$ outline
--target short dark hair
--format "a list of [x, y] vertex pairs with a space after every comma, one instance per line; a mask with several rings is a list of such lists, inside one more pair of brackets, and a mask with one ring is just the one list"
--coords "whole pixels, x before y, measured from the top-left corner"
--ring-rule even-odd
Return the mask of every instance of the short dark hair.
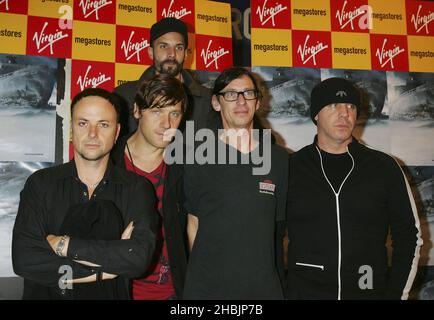
[[250, 71], [242, 67], [233, 67], [226, 69], [219, 75], [215, 81], [214, 86], [212, 92], [213, 95], [218, 95], [228, 84], [234, 80], [243, 77], [241, 76], [246, 76], [250, 78], [254, 86], [254, 87], [258, 94], [258, 99], [262, 98], [261, 97], [261, 93], [257, 81], [253, 75]]
[[146, 80], [141, 83], [135, 97], [135, 102], [140, 111], [149, 108], [163, 108], [163, 107], [176, 105], [177, 103], [181, 102], [181, 108], [185, 114], [187, 107], [187, 96], [182, 82], [176, 78], [172, 76], [164, 74], [158, 74]]
[[104, 89], [100, 88], [87, 88], [75, 95], [71, 103], [71, 117], [72, 117], [74, 106], [82, 99], [86, 97], [94, 96], [102, 98], [109, 102], [115, 109], [117, 116], [117, 123], [119, 123], [121, 111], [121, 106], [119, 98], [114, 94]]

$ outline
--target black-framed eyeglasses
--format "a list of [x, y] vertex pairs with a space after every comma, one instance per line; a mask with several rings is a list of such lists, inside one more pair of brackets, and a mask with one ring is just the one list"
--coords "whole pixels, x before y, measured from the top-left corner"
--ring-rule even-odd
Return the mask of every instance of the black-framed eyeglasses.
[[258, 91], [254, 89], [247, 89], [249, 90], [239, 91], [231, 91], [233, 90], [222, 92], [220, 92], [217, 94], [223, 96], [224, 99], [229, 102], [236, 101], [238, 98], [240, 94], [242, 94], [245, 100], [253, 100], [257, 98], [258, 96]]

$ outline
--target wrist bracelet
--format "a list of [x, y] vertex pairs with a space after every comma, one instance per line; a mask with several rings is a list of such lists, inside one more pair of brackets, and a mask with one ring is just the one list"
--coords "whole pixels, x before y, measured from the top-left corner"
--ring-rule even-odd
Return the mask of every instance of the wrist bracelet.
[[56, 247], [55, 252], [57, 255], [62, 257], [62, 252], [65, 246], [66, 240], [68, 236], [67, 235], [63, 235], [58, 243]]

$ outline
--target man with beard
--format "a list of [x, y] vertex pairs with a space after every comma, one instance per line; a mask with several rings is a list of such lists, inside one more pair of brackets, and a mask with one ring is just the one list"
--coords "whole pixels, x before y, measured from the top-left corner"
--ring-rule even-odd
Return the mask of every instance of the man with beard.
[[102, 89], [89, 88], [76, 95], [71, 104], [72, 128], [72, 143], [74, 147], [74, 159], [67, 163], [37, 171], [29, 177], [21, 193], [20, 203], [13, 231], [12, 254], [14, 272], [24, 278], [24, 299], [129, 299], [130, 280], [143, 274], [151, 261], [155, 243], [158, 216], [155, 211], [155, 199], [152, 184], [145, 180], [110, 163], [109, 154], [120, 132], [118, 101], [114, 95]]
[[134, 102], [134, 98], [141, 82], [149, 79], [156, 74], [166, 74], [175, 77], [184, 84], [184, 88], [187, 93], [189, 109], [193, 114], [186, 115], [186, 120], [194, 120], [195, 129], [207, 127], [208, 114], [211, 109], [210, 98], [210, 91], [196, 82], [188, 72], [183, 69], [183, 65], [187, 56], [188, 42], [188, 38], [187, 25], [180, 20], [173, 18], [165, 18], [152, 25], [150, 32], [150, 47], [148, 47], [148, 53], [154, 64], [147, 69], [137, 81], [130, 81], [115, 88], [114, 92], [124, 99], [124, 105], [121, 124], [127, 123], [129, 125], [124, 127], [121, 136], [127, 133], [135, 132], [137, 128], [137, 120], [133, 117]]

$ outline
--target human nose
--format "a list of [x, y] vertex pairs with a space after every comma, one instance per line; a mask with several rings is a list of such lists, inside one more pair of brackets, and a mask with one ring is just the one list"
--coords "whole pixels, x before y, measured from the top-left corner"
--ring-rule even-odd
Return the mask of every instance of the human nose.
[[161, 121], [161, 125], [164, 129], [168, 130], [167, 129], [171, 128], [170, 114], [164, 114]]
[[339, 105], [338, 106], [338, 112], [339, 116], [346, 117], [348, 117], [349, 113], [348, 107], [347, 104], [341, 104]]
[[90, 124], [89, 129], [88, 135], [91, 137], [96, 137], [98, 133], [98, 126], [96, 125], [91, 125]]
[[237, 103], [245, 104], [246, 102], [246, 100], [244, 96], [244, 92], [237, 92]]
[[174, 58], [175, 56], [175, 48], [173, 47], [168, 47], [167, 49], [167, 53], [169, 58]]

